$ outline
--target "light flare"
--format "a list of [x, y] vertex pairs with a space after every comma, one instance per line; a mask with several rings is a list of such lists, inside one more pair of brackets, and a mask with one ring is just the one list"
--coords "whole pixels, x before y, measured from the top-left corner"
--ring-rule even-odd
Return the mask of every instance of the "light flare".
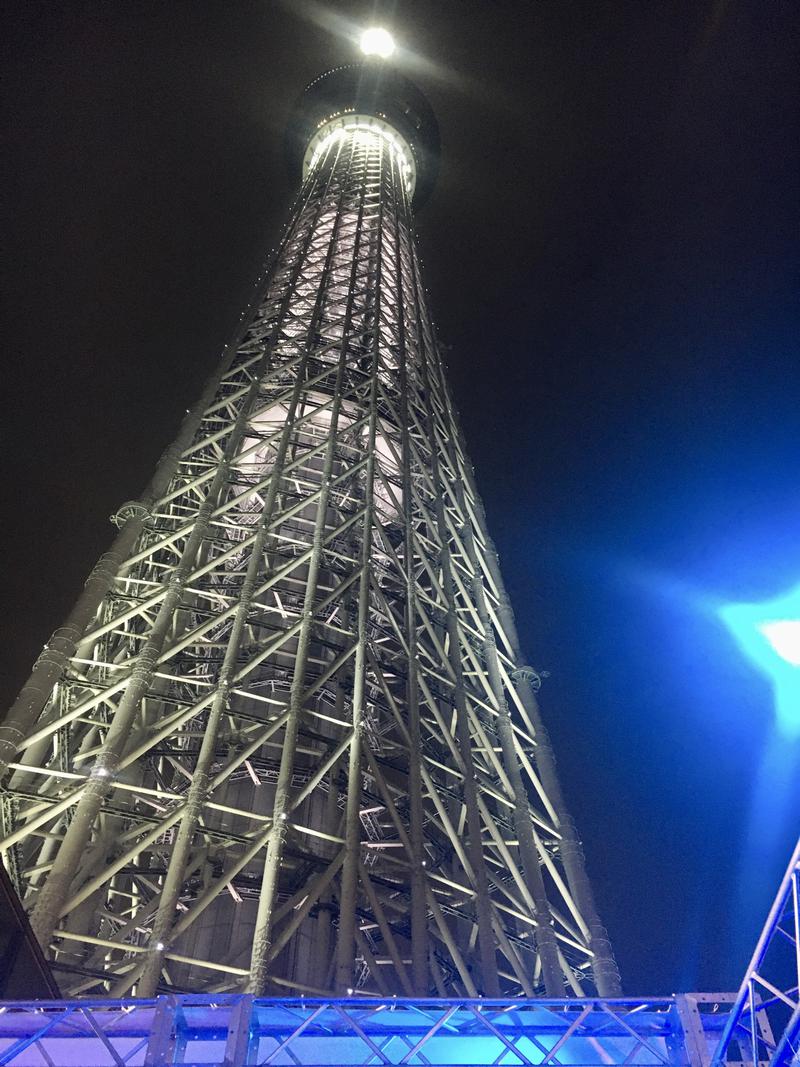
[[793, 666], [800, 667], [800, 620], [783, 620], [763, 624], [760, 628], [761, 633], [765, 636], [776, 652], [780, 657]]
[[382, 59], [388, 58], [395, 52], [395, 45], [392, 35], [385, 29], [381, 27], [372, 27], [365, 30], [360, 39], [360, 49], [366, 56], [376, 56]]
[[788, 737], [800, 738], [800, 584], [787, 594], [764, 604], [742, 604], [728, 605], [719, 609], [719, 615], [748, 657], [770, 680], [774, 689], [776, 720], [780, 731]]

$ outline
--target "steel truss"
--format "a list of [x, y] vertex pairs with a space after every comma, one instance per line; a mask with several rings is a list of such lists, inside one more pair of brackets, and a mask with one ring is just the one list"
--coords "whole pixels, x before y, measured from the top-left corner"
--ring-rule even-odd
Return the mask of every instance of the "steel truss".
[[693, 996], [607, 1000], [473, 1000], [347, 999], [259, 1000], [247, 995], [223, 995], [212, 999], [206, 996], [161, 996], [152, 1000], [137, 1000], [10, 1003], [0, 1008], [0, 1067], [32, 1067], [44, 1064], [117, 1065], [121, 1067], [163, 1067], [174, 1064], [244, 1067], [293, 1064], [308, 1067], [363, 1065], [466, 1065], [502, 1063], [506, 1067], [537, 1064], [630, 1065], [688, 1064], [705, 1067], [726, 1016], [714, 1010], [697, 1016], [696, 1025], [688, 1012]]
[[566, 811], [535, 697], [539, 677], [525, 664], [440, 360], [422, 285], [406, 179], [390, 137], [356, 128], [330, 140], [311, 166], [256, 311], [161, 462], [143, 498], [119, 508], [117, 540], [92, 573], [70, 617], [51, 639], [0, 733], [0, 753], [9, 772], [2, 810], [2, 853], [67, 995], [151, 996], [162, 991], [471, 996], [617, 994], [618, 976], [591, 894], [575, 829]]
[[742, 1061], [779, 1067], [800, 1062], [800, 844], [799, 840], [748, 967], [714, 1057], [714, 1067]]

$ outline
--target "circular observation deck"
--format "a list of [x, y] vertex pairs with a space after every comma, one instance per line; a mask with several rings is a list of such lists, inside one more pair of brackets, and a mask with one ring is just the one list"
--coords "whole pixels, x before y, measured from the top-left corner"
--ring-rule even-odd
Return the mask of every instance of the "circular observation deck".
[[381, 63], [368, 62], [339, 66], [321, 75], [306, 88], [296, 103], [286, 133], [287, 158], [294, 174], [299, 175], [308, 163], [322, 132], [353, 121], [359, 123], [374, 121], [376, 129], [396, 133], [401, 154], [410, 149], [408, 179], [414, 190], [413, 201], [415, 208], [422, 206], [430, 196], [438, 173], [440, 150], [439, 129], [433, 110], [424, 95], [409, 79]]

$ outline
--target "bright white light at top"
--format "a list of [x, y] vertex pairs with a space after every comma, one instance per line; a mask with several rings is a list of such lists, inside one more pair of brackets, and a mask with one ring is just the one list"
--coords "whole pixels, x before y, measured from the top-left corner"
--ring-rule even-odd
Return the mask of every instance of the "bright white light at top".
[[373, 27], [364, 31], [360, 40], [361, 51], [366, 55], [374, 55], [384, 59], [392, 55], [395, 49], [394, 40], [388, 31], [379, 27]]
[[800, 666], [800, 620], [785, 620], [765, 623], [759, 627], [760, 632], [765, 636], [777, 654], [783, 659], [793, 666]]

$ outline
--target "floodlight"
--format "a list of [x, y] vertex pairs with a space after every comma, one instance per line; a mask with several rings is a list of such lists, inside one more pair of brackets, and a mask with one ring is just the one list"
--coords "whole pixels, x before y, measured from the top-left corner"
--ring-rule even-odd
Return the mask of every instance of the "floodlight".
[[382, 27], [373, 27], [364, 31], [360, 40], [361, 51], [368, 56], [376, 56], [385, 59], [392, 55], [395, 49], [395, 43], [390, 33]]
[[763, 624], [759, 629], [779, 656], [793, 666], [800, 667], [800, 620], [782, 620]]
[[787, 594], [768, 603], [728, 605], [720, 609], [719, 614], [736, 638], [743, 651], [771, 680], [775, 694], [776, 717], [779, 727], [785, 735], [800, 737], [800, 585]]

